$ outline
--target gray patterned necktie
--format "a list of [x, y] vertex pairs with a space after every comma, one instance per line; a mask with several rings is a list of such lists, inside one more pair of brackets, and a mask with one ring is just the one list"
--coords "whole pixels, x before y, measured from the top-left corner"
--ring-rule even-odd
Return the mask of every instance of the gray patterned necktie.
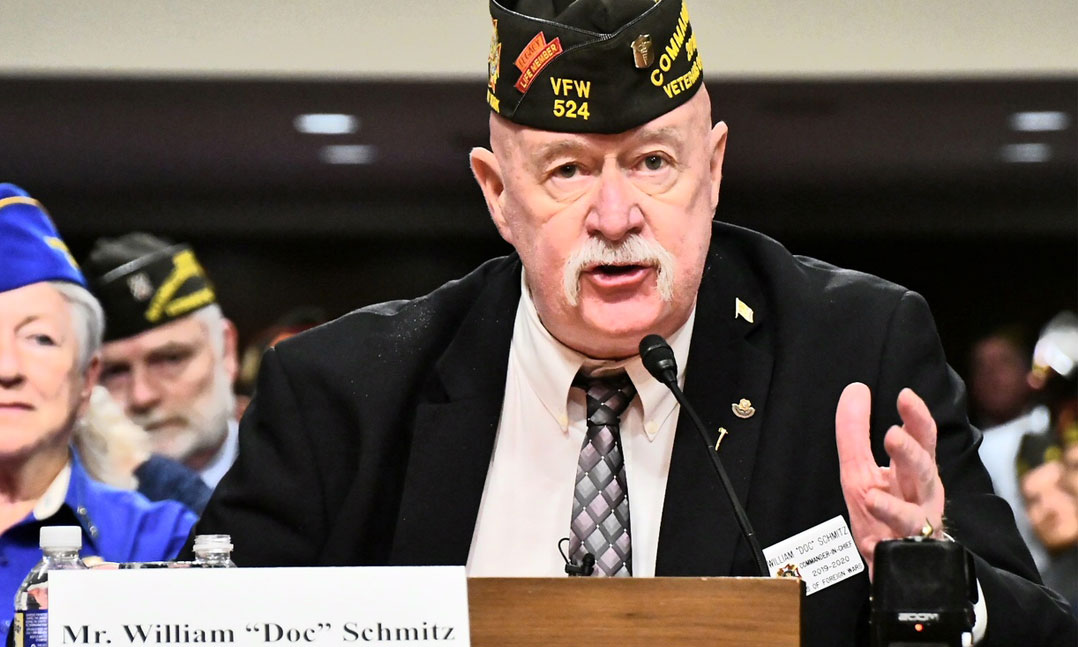
[[626, 410], [636, 393], [635, 388], [625, 373], [601, 378], [589, 378], [578, 375], [572, 386], [585, 389], [587, 408], [587, 430], [578, 461], [569, 546], [570, 559], [579, 564], [587, 552], [595, 557], [598, 574], [609, 576], [632, 576], [629, 500], [624, 460], [619, 432], [621, 414]]

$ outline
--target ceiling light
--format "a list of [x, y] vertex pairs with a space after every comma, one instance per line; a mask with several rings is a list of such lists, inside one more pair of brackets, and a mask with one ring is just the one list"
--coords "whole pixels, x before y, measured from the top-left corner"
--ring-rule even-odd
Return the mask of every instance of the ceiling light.
[[1047, 132], [1064, 130], [1068, 127], [1070, 119], [1068, 114], [1058, 111], [1027, 111], [1012, 114], [1010, 118], [1010, 125], [1013, 130], [1021, 132]]
[[298, 115], [294, 120], [294, 126], [299, 132], [307, 134], [353, 134], [359, 129], [359, 120], [356, 116], [347, 114], [314, 113]]
[[1040, 143], [1022, 143], [1018, 144], [1009, 144], [1002, 147], [1000, 154], [1003, 161], [1013, 163], [1036, 163], [1048, 161], [1051, 157], [1051, 148], [1048, 144]]
[[372, 163], [376, 157], [377, 149], [374, 145], [358, 144], [356, 145], [332, 145], [324, 146], [320, 151], [319, 156], [322, 162], [330, 164], [351, 164], [355, 165]]

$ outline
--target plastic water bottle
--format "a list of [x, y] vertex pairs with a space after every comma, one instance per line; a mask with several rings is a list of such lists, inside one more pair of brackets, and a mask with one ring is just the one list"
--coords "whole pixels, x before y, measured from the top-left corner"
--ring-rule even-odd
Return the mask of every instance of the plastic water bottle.
[[82, 529], [78, 526], [45, 526], [40, 529], [40, 546], [43, 552], [42, 560], [31, 570], [18, 589], [15, 600], [15, 615], [12, 627], [14, 647], [48, 647], [48, 572], [55, 570], [71, 570], [88, 569], [78, 555], [82, 545]]
[[230, 535], [224, 534], [217, 535], [196, 535], [193, 547], [193, 551], [195, 555], [194, 566], [205, 568], [233, 568], [237, 566], [231, 559], [232, 546]]

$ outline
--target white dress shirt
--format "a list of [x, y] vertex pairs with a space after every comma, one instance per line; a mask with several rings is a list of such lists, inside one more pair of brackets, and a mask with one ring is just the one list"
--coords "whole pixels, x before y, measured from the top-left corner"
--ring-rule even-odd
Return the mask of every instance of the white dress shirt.
[[[591, 376], [625, 370], [638, 393], [621, 419], [620, 435], [624, 453], [630, 506], [633, 576], [653, 576], [664, 498], [679, 408], [673, 394], [645, 370], [639, 356], [618, 362], [591, 359], [561, 344], [543, 327], [522, 276], [521, 296], [515, 319], [502, 412], [467, 562], [468, 576], [565, 576], [565, 562], [558, 549], [560, 539], [569, 535], [578, 458], [586, 430], [586, 408], [584, 391], [569, 388], [580, 369]], [[695, 315], [695, 306], [686, 323], [668, 339], [679, 365], [679, 384], [684, 384], [684, 372]]]
[[202, 480], [210, 489], [214, 489], [233, 464], [238, 454], [238, 422], [230, 417], [228, 424], [225, 440], [216, 454], [199, 473]]

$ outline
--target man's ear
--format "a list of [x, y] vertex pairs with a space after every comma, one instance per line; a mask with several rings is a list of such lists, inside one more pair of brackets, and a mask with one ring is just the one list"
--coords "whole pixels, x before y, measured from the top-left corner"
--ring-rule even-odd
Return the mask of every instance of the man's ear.
[[234, 383], [238, 373], [239, 364], [238, 359], [238, 333], [235, 324], [227, 318], [223, 320], [222, 333], [224, 337], [223, 342], [223, 355], [222, 360], [225, 364], [225, 368], [231, 383]]
[[485, 148], [477, 147], [472, 149], [469, 158], [473, 174], [482, 191], [492, 219], [500, 235], [509, 243], [513, 243], [511, 231], [505, 218], [502, 201], [505, 188], [499, 164], [493, 152]]
[[709, 168], [711, 185], [711, 207], [713, 211], [718, 205], [720, 187], [722, 176], [722, 168], [725, 152], [728, 129], [725, 123], [720, 121], [714, 126], [709, 135], [710, 164]]

